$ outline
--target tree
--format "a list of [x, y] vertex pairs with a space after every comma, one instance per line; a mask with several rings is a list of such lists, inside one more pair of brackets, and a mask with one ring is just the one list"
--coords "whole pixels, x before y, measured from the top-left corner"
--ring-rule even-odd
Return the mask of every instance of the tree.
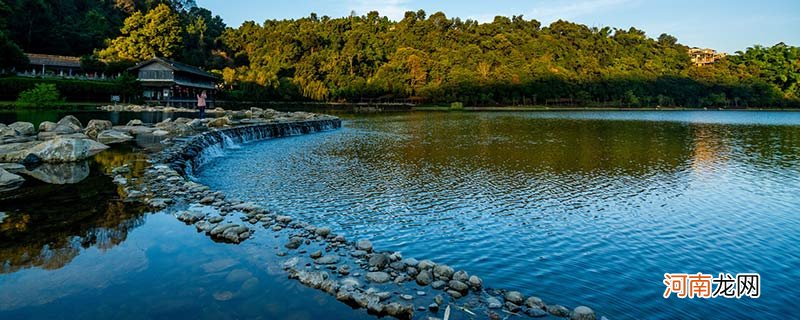
[[28, 108], [29, 107], [44, 108], [57, 106], [64, 103], [63, 99], [61, 99], [60, 94], [55, 84], [38, 83], [34, 88], [21, 92], [16, 102], [16, 106]]
[[171, 58], [178, 52], [182, 39], [181, 34], [182, 30], [179, 17], [170, 7], [165, 4], [161, 4], [145, 14], [137, 12], [127, 18], [121, 31], [122, 35], [111, 41], [110, 46], [99, 53], [102, 58], [113, 60], [119, 60], [138, 61], [152, 58], [157, 56]]
[[8, 38], [4, 31], [0, 31], [0, 70], [6, 71], [8, 69], [20, 68], [26, 66], [28, 63], [28, 59], [21, 50], [12, 40]]

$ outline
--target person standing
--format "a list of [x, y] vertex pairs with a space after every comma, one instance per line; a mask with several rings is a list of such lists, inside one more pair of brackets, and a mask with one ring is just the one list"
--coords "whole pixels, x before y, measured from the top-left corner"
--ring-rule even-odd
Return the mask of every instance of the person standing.
[[207, 95], [205, 90], [204, 90], [199, 94], [197, 96], [197, 107], [199, 111], [199, 118], [202, 119], [205, 117], [205, 112]]

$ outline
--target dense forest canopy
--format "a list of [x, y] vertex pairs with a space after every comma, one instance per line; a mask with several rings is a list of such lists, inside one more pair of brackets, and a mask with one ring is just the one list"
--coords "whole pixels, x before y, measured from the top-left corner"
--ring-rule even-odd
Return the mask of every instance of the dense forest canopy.
[[[18, 46], [27, 52], [84, 56], [86, 68], [116, 68], [154, 56], [163, 56], [218, 72], [226, 87], [227, 98], [246, 100], [384, 101], [462, 102], [468, 105], [517, 104], [566, 104], [599, 106], [795, 106], [800, 103], [800, 49], [780, 43], [771, 47], [755, 46], [703, 67], [692, 65], [687, 47], [665, 33], [653, 39], [638, 29], [595, 28], [560, 20], [546, 26], [521, 16], [497, 17], [489, 23], [447, 17], [444, 13], [407, 12], [401, 21], [392, 21], [376, 12], [340, 18], [312, 15], [300, 19], [247, 22], [236, 28], [227, 27], [220, 17], [188, 0], [0, 0], [0, 51], [13, 53]], [[20, 62], [12, 55], [4, 55], [1, 68]]]

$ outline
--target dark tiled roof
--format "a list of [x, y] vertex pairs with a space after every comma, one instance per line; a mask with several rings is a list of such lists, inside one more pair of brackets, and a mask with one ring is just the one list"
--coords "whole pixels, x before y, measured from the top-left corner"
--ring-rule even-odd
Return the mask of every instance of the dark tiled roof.
[[152, 59], [139, 63], [135, 66], [130, 68], [129, 70], [137, 70], [140, 68], [153, 63], [161, 63], [175, 71], [179, 71], [209, 78], [216, 79], [217, 77], [212, 74], [201, 69], [193, 66], [164, 58], [159, 58], [157, 57]]
[[71, 56], [62, 56], [56, 55], [38, 54], [26, 53], [31, 65], [40, 65], [62, 67], [79, 68], [81, 67], [80, 58]]

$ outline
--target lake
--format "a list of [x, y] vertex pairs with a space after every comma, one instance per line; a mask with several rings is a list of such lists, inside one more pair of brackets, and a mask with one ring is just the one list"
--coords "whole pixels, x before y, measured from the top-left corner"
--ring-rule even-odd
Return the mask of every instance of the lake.
[[[252, 201], [319, 226], [326, 225], [350, 239], [369, 237], [378, 250], [399, 250], [407, 257], [433, 260], [481, 276], [488, 287], [516, 290], [567, 306], [587, 305], [611, 319], [791, 318], [794, 299], [800, 295], [800, 126], [800, 112], [765, 112], [670, 111], [666, 112], [578, 112], [410, 113], [340, 116], [346, 120], [341, 130], [246, 144], [226, 151], [195, 173], [194, 179], [242, 200]], [[76, 184], [54, 186], [31, 180], [12, 198], [0, 198], [0, 319], [153, 318], [246, 319], [370, 319], [365, 310], [354, 310], [328, 295], [287, 279], [279, 266], [284, 259], [275, 255], [284, 243], [263, 230], [240, 245], [217, 243], [166, 213], [151, 213], [121, 200], [108, 172], [124, 163], [134, 163], [130, 178], [137, 179], [147, 164], [137, 147], [119, 146], [103, 152], [74, 172], [86, 172]], [[664, 273], [698, 273], [760, 273], [762, 282], [760, 299], [664, 299]]]
[[[481, 275], [490, 287], [513, 289], [571, 306], [586, 304], [612, 319], [647, 318], [655, 319], [780, 318], [792, 313], [792, 299], [800, 295], [800, 196], [800, 112], [728, 112], [678, 111], [672, 112], [420, 113], [348, 117], [343, 130], [258, 143], [233, 151], [207, 165], [197, 176], [198, 181], [247, 201], [253, 201], [317, 225], [328, 225], [350, 238], [369, 237], [379, 249], [401, 251], [406, 257], [427, 258]], [[759, 273], [763, 279], [761, 299], [664, 299], [664, 273]]]

